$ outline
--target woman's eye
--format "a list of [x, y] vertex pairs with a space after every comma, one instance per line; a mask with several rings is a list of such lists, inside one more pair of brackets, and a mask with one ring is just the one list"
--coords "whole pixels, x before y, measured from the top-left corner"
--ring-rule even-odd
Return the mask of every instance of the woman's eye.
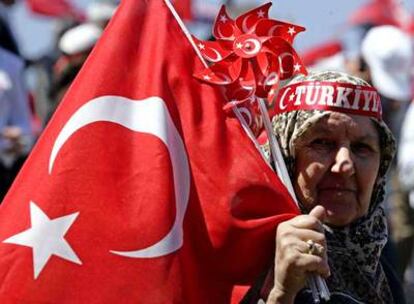
[[368, 154], [374, 152], [374, 150], [369, 144], [363, 143], [356, 143], [352, 145], [352, 149], [354, 153], [363, 154]]

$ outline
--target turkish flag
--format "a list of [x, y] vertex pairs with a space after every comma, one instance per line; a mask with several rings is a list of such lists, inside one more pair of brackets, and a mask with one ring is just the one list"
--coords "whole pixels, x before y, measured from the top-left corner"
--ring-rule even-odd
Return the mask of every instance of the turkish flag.
[[84, 20], [84, 14], [73, 5], [70, 1], [64, 0], [27, 0], [27, 3], [31, 11], [38, 14], [55, 17], [71, 17], [77, 20]]
[[229, 303], [233, 287], [237, 284], [250, 284], [271, 261], [274, 253], [274, 237], [277, 224], [297, 214], [298, 210], [284, 187], [245, 134], [237, 120], [224, 116], [221, 90], [198, 82], [192, 75], [203, 68], [192, 47], [163, 0], [124, 0], [32, 152], [0, 208], [0, 303]]

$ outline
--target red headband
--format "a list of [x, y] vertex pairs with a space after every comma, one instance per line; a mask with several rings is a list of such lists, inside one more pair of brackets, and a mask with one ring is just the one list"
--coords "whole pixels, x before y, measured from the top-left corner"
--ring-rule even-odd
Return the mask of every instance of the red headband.
[[279, 92], [275, 105], [275, 114], [299, 110], [327, 110], [365, 116], [374, 117], [381, 120], [382, 112], [380, 97], [377, 91], [373, 88], [369, 86], [353, 85], [354, 84], [323, 81], [307, 81], [296, 83], [282, 88]]

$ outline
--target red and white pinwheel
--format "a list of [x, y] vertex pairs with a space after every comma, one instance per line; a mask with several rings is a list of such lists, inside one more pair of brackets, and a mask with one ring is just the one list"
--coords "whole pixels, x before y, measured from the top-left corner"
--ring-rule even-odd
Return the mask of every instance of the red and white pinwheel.
[[240, 16], [235, 20], [231, 19], [227, 13], [225, 6], [221, 7], [213, 28], [213, 35], [217, 41], [201, 41], [194, 37], [195, 42], [202, 55], [212, 65], [194, 76], [208, 83], [225, 86], [229, 105], [244, 103], [257, 97], [266, 98], [272, 102], [280, 80], [285, 80], [299, 73], [307, 73], [299, 57], [292, 46], [293, 40], [298, 33], [304, 31], [303, 27], [285, 22], [269, 19], [267, 14], [272, 3], [267, 3]]

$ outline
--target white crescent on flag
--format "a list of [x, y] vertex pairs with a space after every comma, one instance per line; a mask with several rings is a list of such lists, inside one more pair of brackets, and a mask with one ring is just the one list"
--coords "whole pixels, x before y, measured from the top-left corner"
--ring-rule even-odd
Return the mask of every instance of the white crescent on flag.
[[190, 188], [190, 175], [187, 155], [183, 141], [169, 113], [164, 101], [159, 97], [151, 97], [141, 100], [134, 100], [119, 96], [103, 96], [94, 99], [88, 102], [78, 109], [71, 117], [62, 129], [57, 138], [54, 144], [49, 161], [49, 174], [51, 174], [57, 156], [62, 147], [76, 131], [95, 122], [112, 122], [123, 126], [133, 131], [151, 134], [157, 137], [165, 144], [168, 149], [172, 165], [174, 184], [176, 208], [176, 217], [173, 226], [167, 235], [158, 242], [146, 248], [130, 251], [109, 251], [115, 254], [127, 257], [138, 258], [151, 258], [163, 256], [171, 253], [179, 249], [183, 243], [183, 223], [184, 217], [188, 204]]

